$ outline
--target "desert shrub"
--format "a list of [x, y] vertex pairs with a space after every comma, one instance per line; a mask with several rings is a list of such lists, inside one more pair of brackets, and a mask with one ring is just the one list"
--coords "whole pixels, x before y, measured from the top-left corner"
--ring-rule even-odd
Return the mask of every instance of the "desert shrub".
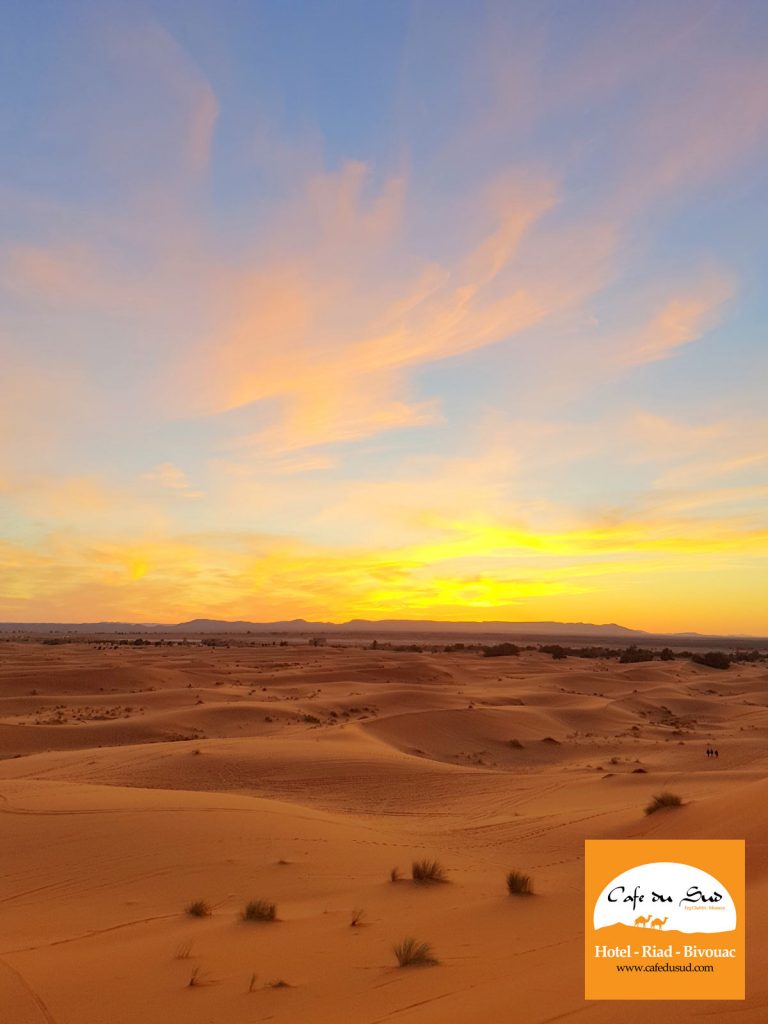
[[619, 663], [626, 664], [631, 663], [648, 662], [654, 660], [654, 655], [652, 651], [640, 648], [635, 645], [632, 645], [624, 650], [619, 657]]
[[420, 884], [441, 883], [447, 881], [444, 868], [439, 861], [423, 859], [412, 863], [412, 880]]
[[721, 670], [725, 670], [730, 667], [731, 659], [727, 654], [719, 651], [711, 651], [701, 655], [697, 654], [693, 655], [692, 660], [694, 663]]
[[523, 743], [517, 739], [510, 739], [508, 742], [508, 746], [514, 749], [523, 749]]
[[762, 661], [765, 656], [758, 650], [756, 649], [750, 652], [735, 652], [731, 654], [730, 659], [733, 662], [741, 662], [754, 663]]
[[542, 653], [550, 654], [554, 660], [561, 660], [570, 657], [576, 657], [585, 659], [610, 658], [615, 658], [619, 652], [615, 649], [601, 646], [573, 646], [565, 647], [559, 644], [541, 644], [536, 648]]
[[394, 954], [400, 967], [436, 965], [438, 961], [434, 956], [430, 945], [425, 942], [420, 942], [411, 937], [407, 937], [393, 947]]
[[242, 918], [244, 921], [253, 922], [259, 921], [264, 922], [271, 922], [276, 920], [276, 904], [262, 899], [249, 901], [246, 905], [242, 913]]
[[483, 648], [483, 657], [516, 656], [520, 654], [520, 649], [517, 645], [506, 642], [496, 645], [487, 646]]
[[664, 648], [659, 655], [660, 660], [665, 661], [669, 661], [674, 660], [675, 656], [673, 651], [669, 648]]
[[187, 905], [184, 912], [189, 916], [197, 918], [202, 918], [210, 916], [212, 912], [210, 905], [204, 900], [196, 900]]
[[396, 866], [390, 870], [390, 880], [392, 883], [401, 881], [401, 876], [399, 868]]
[[510, 895], [529, 895], [533, 894], [533, 884], [530, 876], [515, 870], [508, 872], [506, 879], [507, 888]]
[[659, 810], [667, 808], [678, 807], [682, 805], [682, 799], [679, 795], [668, 792], [664, 792], [655, 795], [645, 809], [645, 814], [648, 815], [654, 813]]

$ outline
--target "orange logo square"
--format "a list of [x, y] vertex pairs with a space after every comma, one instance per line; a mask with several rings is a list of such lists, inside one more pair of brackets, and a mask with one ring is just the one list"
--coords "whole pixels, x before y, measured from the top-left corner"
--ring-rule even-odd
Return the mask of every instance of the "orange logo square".
[[745, 999], [744, 905], [745, 901], [745, 845], [743, 840], [586, 840], [585, 845], [585, 999]]

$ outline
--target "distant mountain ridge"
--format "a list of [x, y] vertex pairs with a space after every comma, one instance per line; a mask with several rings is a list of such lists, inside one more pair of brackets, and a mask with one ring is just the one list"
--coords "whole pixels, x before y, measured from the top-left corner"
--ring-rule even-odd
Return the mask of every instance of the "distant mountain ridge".
[[110, 632], [176, 632], [183, 633], [228, 632], [232, 633], [257, 632], [311, 633], [316, 632], [336, 633], [365, 632], [440, 632], [463, 633], [511, 633], [515, 634], [601, 636], [640, 638], [650, 635], [645, 631], [632, 629], [617, 624], [565, 623], [551, 621], [527, 622], [487, 621], [452, 621], [393, 619], [375, 620], [355, 619], [341, 623], [308, 621], [302, 618], [269, 622], [233, 621], [200, 618], [174, 624], [111, 622], [106, 621], [87, 623], [0, 623], [0, 632], [19, 631], [33, 632], [60, 631], [91, 633]]
[[364, 632], [374, 630], [384, 632], [457, 632], [494, 633], [505, 632], [561, 635], [565, 632], [573, 634], [594, 636], [611, 635], [644, 636], [644, 632], [615, 624], [561, 623], [552, 621], [530, 622], [484, 621], [450, 621], [393, 619], [375, 620], [353, 619], [343, 623], [323, 622], [312, 622], [302, 619], [289, 620], [270, 623], [234, 622], [223, 623], [207, 619], [196, 619], [171, 627], [178, 630], [209, 631], [221, 630], [223, 626], [233, 631], [250, 630], [287, 631]]
[[670, 644], [679, 646], [683, 643], [698, 646], [708, 643], [725, 647], [733, 645], [743, 648], [754, 645], [768, 649], [768, 637], [720, 634], [714, 635], [695, 632], [657, 633], [630, 628], [614, 623], [597, 624], [578, 622], [533, 621], [457, 621], [390, 619], [376, 620], [354, 619], [342, 623], [309, 621], [301, 618], [268, 622], [232, 621], [203, 618], [177, 623], [137, 623], [104, 621], [87, 623], [15, 622], [0, 623], [0, 634], [45, 634], [50, 633], [89, 636], [105, 634], [144, 634], [190, 636], [197, 634], [228, 634], [274, 636], [358, 635], [363, 636], [410, 634], [430, 635], [448, 634], [465, 639], [485, 636], [500, 639], [512, 637], [534, 641], [603, 641], [607, 643]]

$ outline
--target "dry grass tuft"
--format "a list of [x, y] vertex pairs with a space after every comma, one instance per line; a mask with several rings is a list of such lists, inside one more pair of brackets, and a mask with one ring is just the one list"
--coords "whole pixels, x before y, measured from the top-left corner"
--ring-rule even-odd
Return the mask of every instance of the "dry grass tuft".
[[412, 881], [422, 884], [442, 883], [447, 882], [445, 870], [439, 861], [423, 859], [412, 863]]
[[250, 922], [272, 922], [276, 920], [276, 904], [265, 900], [252, 900], [247, 903], [242, 913], [242, 920]]
[[667, 791], [654, 795], [653, 799], [645, 808], [645, 814], [649, 815], [663, 809], [683, 806], [682, 798], [678, 795]]
[[400, 872], [399, 867], [396, 866], [391, 869], [390, 874], [390, 882], [398, 882], [402, 880]]
[[176, 949], [173, 957], [178, 960], [185, 960], [191, 958], [193, 945], [190, 941], [179, 944]]
[[436, 965], [439, 961], [433, 955], [431, 946], [425, 942], [420, 942], [411, 937], [407, 937], [393, 947], [393, 952], [400, 967]]
[[192, 971], [186, 987], [194, 988], [197, 987], [202, 987], [213, 984], [204, 974], [202, 974], [199, 967], [195, 967]]
[[196, 900], [187, 905], [184, 912], [189, 916], [197, 918], [202, 918], [211, 916], [212, 910], [210, 904], [204, 900]]
[[510, 895], [533, 895], [533, 884], [530, 876], [518, 871], [510, 871], [506, 877], [507, 888]]
[[350, 923], [351, 928], [358, 927], [364, 923], [363, 919], [365, 915], [365, 911], [361, 908], [355, 908], [352, 912]]

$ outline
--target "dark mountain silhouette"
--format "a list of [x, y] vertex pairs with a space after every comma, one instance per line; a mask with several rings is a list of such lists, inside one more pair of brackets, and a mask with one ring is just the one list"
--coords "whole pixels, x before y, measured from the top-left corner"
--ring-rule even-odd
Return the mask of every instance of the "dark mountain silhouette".
[[267, 623], [237, 622], [224, 623], [208, 619], [197, 619], [170, 627], [175, 630], [210, 631], [281, 631], [290, 632], [294, 631], [353, 632], [431, 632], [490, 633], [519, 633], [543, 635], [561, 635], [565, 633], [572, 635], [643, 637], [646, 633], [615, 624], [596, 625], [583, 623], [483, 621], [479, 622], [393, 619], [377, 620], [354, 619], [343, 623], [321, 622], [310, 622], [303, 619], [297, 619]]
[[595, 637], [605, 636], [639, 638], [648, 636], [644, 631], [630, 629], [616, 624], [562, 623], [557, 622], [453, 621], [393, 619], [375, 620], [356, 619], [341, 623], [308, 621], [302, 618], [267, 622], [233, 621], [199, 618], [175, 624], [109, 622], [79, 623], [0, 623], [0, 631], [23, 631], [28, 633], [54, 631], [78, 633], [151, 632], [176, 633], [216, 633], [271, 632], [300, 633], [315, 632], [338, 633], [374, 632], [467, 633], [487, 634], [505, 633], [547, 635], [565, 635]]
[[614, 623], [600, 624], [545, 621], [449, 621], [396, 619], [374, 620], [356, 619], [341, 623], [308, 621], [302, 618], [269, 622], [234, 621], [200, 618], [174, 624], [113, 622], [105, 621], [86, 623], [16, 622], [0, 623], [0, 637], [43, 635], [97, 637], [111, 635], [154, 637], [244, 636], [307, 639], [323, 634], [329, 637], [369, 639], [387, 637], [392, 641], [399, 636], [401, 642], [439, 642], [449, 636], [468, 643], [485, 637], [489, 643], [512, 639], [536, 643], [558, 642], [579, 644], [602, 643], [616, 648], [633, 644], [643, 647], [673, 646], [679, 650], [709, 647], [727, 650], [768, 649], [768, 638], [742, 635], [710, 635], [693, 632], [655, 633], [629, 628]]

